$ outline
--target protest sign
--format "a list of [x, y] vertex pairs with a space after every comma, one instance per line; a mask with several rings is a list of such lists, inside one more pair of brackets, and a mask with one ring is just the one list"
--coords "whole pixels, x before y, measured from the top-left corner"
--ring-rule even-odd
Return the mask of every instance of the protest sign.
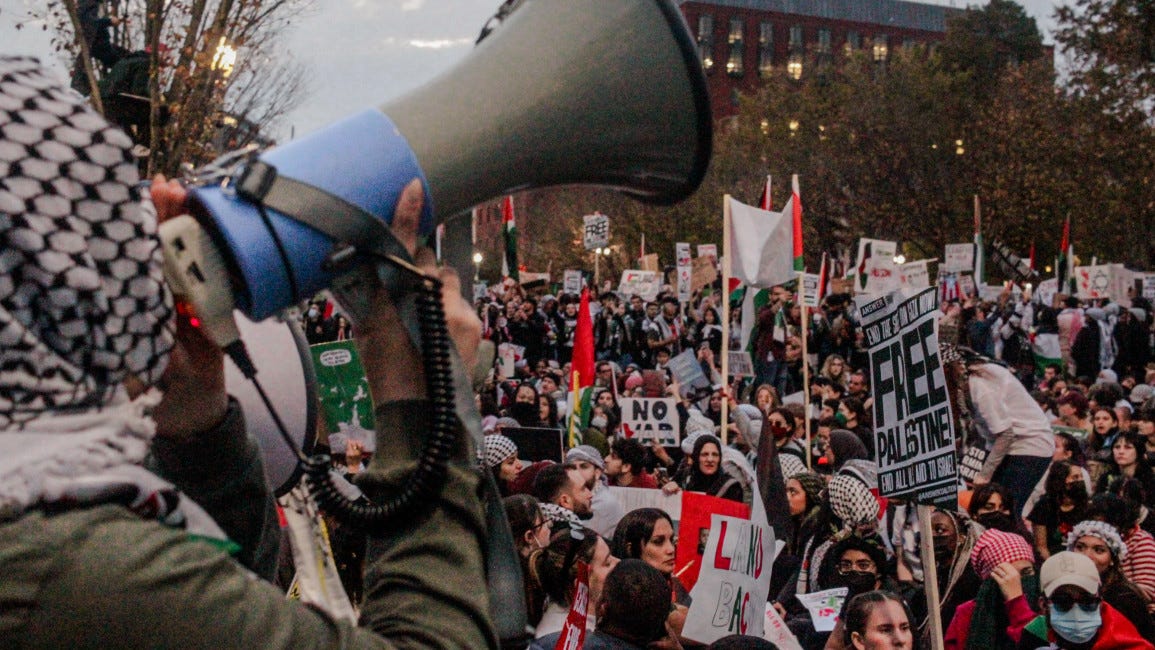
[[583, 282], [582, 270], [568, 269], [564, 271], [564, 276], [563, 292], [570, 294], [580, 294]]
[[974, 265], [974, 243], [961, 243], [959, 244], [946, 244], [945, 251], [944, 260], [940, 270], [946, 272], [952, 272], [973, 271]]
[[473, 283], [473, 300], [476, 301], [486, 298], [488, 291], [487, 284], [483, 282]]
[[693, 350], [686, 350], [671, 358], [667, 364], [667, 369], [680, 384], [684, 394], [693, 394], [710, 389], [711, 383], [705, 375]]
[[619, 285], [619, 292], [628, 299], [632, 295], [638, 295], [645, 301], [654, 301], [661, 289], [661, 275], [655, 271], [633, 270], [624, 270]]
[[899, 291], [867, 301], [856, 300], [869, 350], [871, 382], [874, 392], [873, 417], [876, 454], [879, 466], [878, 482], [881, 497], [896, 497], [952, 509], [957, 505], [957, 469], [955, 461], [953, 423], [944, 372], [939, 355], [936, 327], [938, 304], [936, 288], [928, 288], [917, 292]]
[[588, 251], [607, 246], [609, 239], [609, 217], [598, 212], [583, 217], [584, 227], [584, 233], [583, 240], [585, 249]]
[[960, 293], [964, 296], [973, 296], [977, 295], [976, 287], [973, 276], [966, 274], [960, 274], [957, 279], [958, 286]]
[[499, 364], [499, 369], [503, 377], [507, 378], [511, 378], [515, 377], [516, 371], [516, 363], [524, 358], [525, 347], [509, 343], [500, 343], [497, 349], [497, 356]]
[[589, 566], [586, 562], [578, 561], [576, 567], [575, 578], [571, 593], [571, 605], [555, 648], [570, 649], [583, 648], [586, 631], [589, 601]]
[[375, 428], [373, 403], [365, 373], [353, 341], [347, 340], [310, 346], [317, 383], [318, 396], [327, 428], [331, 435], [342, 433], [371, 447], [375, 447], [376, 437], [371, 434]]
[[838, 614], [841, 610], [848, 591], [845, 586], [832, 589], [804, 594], [797, 594], [797, 599], [808, 609], [816, 632], [830, 632], [835, 628]]
[[1077, 292], [1078, 297], [1082, 299], [1096, 299], [1112, 297], [1111, 293], [1112, 282], [1110, 265], [1080, 266], [1075, 268], [1075, 273]]
[[750, 353], [747, 351], [729, 351], [729, 374], [734, 377], [747, 377], [754, 376], [754, 372]]
[[639, 259], [639, 270], [658, 272], [661, 270], [660, 267], [659, 256], [655, 252], [644, 256]]
[[697, 248], [697, 253], [698, 257], [707, 258], [712, 258], [716, 264], [718, 259], [717, 244], [699, 244]]
[[549, 284], [550, 280], [550, 273], [546, 272], [537, 273], [524, 271], [520, 271], [518, 283], [525, 288], [531, 288], [537, 286], [544, 286]]
[[677, 400], [673, 398], [624, 398], [620, 400], [621, 410], [621, 422], [624, 435], [628, 438], [636, 438], [641, 441], [657, 440], [661, 446], [677, 446], [680, 442], [680, 421], [677, 409]]
[[517, 445], [519, 459], [535, 462], [545, 460], [557, 462], [564, 462], [563, 432], [562, 428], [536, 427], [521, 427], [517, 428], [503, 427], [500, 433], [510, 439]]
[[885, 294], [896, 290], [900, 287], [899, 270], [892, 258], [871, 257], [866, 260], [861, 268], [862, 272], [859, 276], [859, 283], [855, 286], [859, 293], [870, 294]]
[[692, 604], [686, 617], [683, 636], [701, 643], [710, 643], [722, 637], [734, 634], [762, 637], [765, 615], [765, 609], [773, 559], [774, 537], [772, 527], [729, 516], [714, 514], [711, 518], [709, 537], [703, 557], [704, 564], [692, 594]]
[[712, 258], [699, 257], [694, 259], [691, 264], [691, 279], [690, 286], [691, 292], [697, 291], [713, 283], [718, 277], [718, 273], [717, 268]]
[[679, 540], [676, 551], [674, 576], [679, 579], [687, 590], [692, 590], [698, 578], [711, 527], [711, 515], [716, 514], [745, 519], [750, 518], [750, 507], [743, 503], [695, 492], [681, 491], [681, 517], [678, 528]]
[[1041, 282], [1035, 287], [1033, 296], [1037, 303], [1050, 307], [1053, 303], [1054, 297], [1058, 290], [1058, 283], [1056, 278], [1051, 278]]
[[819, 295], [820, 276], [817, 274], [805, 273], [802, 275], [803, 285], [802, 301], [804, 305], [809, 308], [818, 308], [820, 304], [821, 298]]
[[893, 260], [897, 251], [897, 243], [893, 241], [864, 238], [860, 238], [858, 245], [858, 253], [855, 264], [857, 269], [863, 268], [863, 264], [869, 259], [878, 258], [882, 258], [888, 260]]
[[762, 638], [772, 643], [780, 650], [803, 650], [797, 639], [779, 615], [773, 605], [768, 603], [765, 609], [765, 615]]
[[610, 494], [614, 496], [622, 507], [622, 511], [627, 513], [640, 508], [657, 508], [667, 513], [677, 526], [682, 516], [682, 493], [669, 495], [660, 489], [645, 488], [615, 487], [609, 487]]
[[922, 289], [930, 286], [928, 264], [928, 260], [920, 260], [903, 264], [899, 269], [899, 284], [901, 288]]
[[689, 243], [685, 242], [677, 242], [675, 245], [675, 258], [676, 266], [689, 266], [691, 263], [691, 248]]
[[980, 288], [979, 295], [982, 301], [997, 302], [1004, 291], [1004, 285], [993, 285], [985, 284]]

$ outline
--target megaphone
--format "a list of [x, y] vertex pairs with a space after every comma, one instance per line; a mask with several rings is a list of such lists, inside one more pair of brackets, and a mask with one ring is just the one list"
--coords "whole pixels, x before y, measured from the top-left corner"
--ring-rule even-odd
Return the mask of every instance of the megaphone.
[[[259, 321], [330, 286], [334, 275], [327, 264], [337, 241], [321, 220], [335, 225], [352, 212], [390, 224], [400, 193], [413, 178], [421, 178], [427, 191], [420, 231], [428, 235], [437, 223], [486, 200], [524, 189], [569, 185], [607, 186], [649, 203], [670, 204], [688, 196], [699, 186], [708, 165], [712, 138], [709, 99], [696, 48], [679, 10], [671, 0], [525, 0], [515, 3], [498, 27], [483, 37], [470, 57], [427, 85], [380, 108], [360, 113], [236, 167], [218, 182], [191, 189], [194, 213], [222, 254], [236, 308]], [[301, 221], [303, 211], [313, 212], [311, 225]]]

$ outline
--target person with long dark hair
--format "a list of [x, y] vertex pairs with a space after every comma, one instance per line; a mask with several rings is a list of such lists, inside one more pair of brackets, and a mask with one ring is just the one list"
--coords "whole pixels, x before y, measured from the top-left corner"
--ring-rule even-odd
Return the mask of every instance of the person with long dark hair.
[[739, 479], [728, 474], [722, 467], [722, 445], [720, 440], [713, 435], [703, 434], [695, 442], [690, 457], [690, 462], [680, 481], [669, 481], [662, 489], [668, 493], [676, 492], [678, 488], [702, 493], [739, 502], [746, 502], [743, 485]]
[[1053, 464], [1046, 478], [1045, 492], [1027, 518], [1032, 524], [1035, 548], [1040, 557], [1044, 558], [1063, 550], [1066, 537], [1077, 523], [1084, 520], [1089, 497], [1080, 468], [1066, 461], [1061, 461]]
[[533, 553], [547, 547], [551, 536], [551, 521], [545, 517], [536, 498], [526, 494], [519, 494], [503, 498], [503, 505], [509, 523], [520, 562], [527, 609], [527, 623], [535, 627], [543, 614], [544, 595], [540, 590], [539, 586], [529, 579], [530, 574], [528, 560]]
[[1143, 487], [1144, 501], [1140, 504], [1150, 509], [1155, 499], [1155, 473], [1145, 453], [1146, 441], [1135, 431], [1124, 431], [1117, 436], [1111, 448], [1111, 456], [1106, 463], [1106, 468], [1100, 476], [1096, 486], [1096, 492], [1105, 492], [1110, 483], [1119, 478], [1124, 477], [1135, 479]]
[[618, 523], [611, 545], [611, 551], [615, 557], [622, 559], [640, 559], [661, 572], [668, 580], [671, 593], [671, 599], [674, 603], [688, 607], [690, 603], [690, 594], [678, 579], [673, 576], [677, 541], [673, 521], [667, 513], [657, 508], [641, 508], [628, 512]]
[[1147, 598], [1143, 591], [1125, 577], [1121, 569], [1121, 562], [1128, 554], [1127, 548], [1117, 529], [1107, 522], [1089, 520], [1078, 523], [1068, 536], [1065, 549], [1085, 555], [1093, 561], [1099, 573], [1101, 584], [1100, 594], [1105, 601], [1131, 621], [1144, 638], [1155, 639], [1155, 623], [1146, 608]]
[[[535, 629], [535, 637], [540, 638], [562, 630], [571, 605], [572, 588], [577, 575], [577, 565], [579, 561], [589, 564], [589, 602], [595, 603], [599, 600], [606, 576], [618, 563], [604, 539], [593, 531], [579, 526], [571, 526], [553, 533], [548, 546], [531, 554], [528, 560], [530, 578], [538, 589], [546, 595], [543, 614]], [[591, 615], [587, 617], [587, 630], [596, 627], [595, 616]]]

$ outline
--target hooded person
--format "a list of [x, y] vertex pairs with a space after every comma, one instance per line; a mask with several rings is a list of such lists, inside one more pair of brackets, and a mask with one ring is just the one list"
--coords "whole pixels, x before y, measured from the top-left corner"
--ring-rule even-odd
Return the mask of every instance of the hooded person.
[[[426, 506], [424, 517], [406, 521], [406, 534], [371, 538], [361, 627], [284, 598], [282, 591], [253, 576], [273, 573], [280, 531], [255, 440], [246, 435], [240, 406], [225, 393], [223, 354], [184, 316], [175, 319], [172, 299], [163, 281], [156, 217], [185, 213], [185, 193], [179, 184], [156, 182], [150, 195], [140, 190], [131, 141], [30, 58], [0, 57], [0, 398], [0, 599], [5, 605], [0, 647], [161, 647], [166, 646], [295, 648], [305, 646], [382, 647], [392, 641], [431, 637], [459, 647], [497, 647], [485, 584], [485, 524], [475, 460], [467, 443], [452, 457], [444, 490]], [[399, 373], [380, 371], [389, 364], [421, 368], [421, 356], [406, 343], [387, 354], [372, 336], [357, 339], [377, 403], [378, 438], [386, 449], [409, 449], [429, 427], [429, 402]], [[377, 454], [359, 482], [368, 495], [380, 497], [384, 481], [402, 479], [415, 463], [403, 454]], [[412, 184], [395, 216], [404, 240], [415, 240], [413, 205], [421, 206], [420, 183]], [[455, 333], [481, 333], [473, 311], [459, 299], [447, 309]], [[373, 325], [394, 333], [403, 325], [382, 306]], [[444, 295], [459, 291], [455, 280]]]
[[[964, 602], [974, 599], [982, 582], [970, 561], [970, 555], [985, 529], [962, 513], [935, 508], [930, 516], [936, 565], [940, 607], [939, 612], [942, 621], [950, 623], [958, 606]], [[907, 601], [911, 603], [915, 616], [914, 622], [925, 647], [930, 647], [929, 639], [930, 629], [924, 588], [913, 590]]]
[[853, 534], [864, 536], [875, 532], [878, 525], [879, 501], [864, 482], [854, 475], [840, 474], [833, 477], [827, 487], [827, 494], [825, 518], [827, 522], [825, 531], [820, 527], [807, 543], [795, 588], [795, 593], [811, 593], [819, 590], [818, 575], [826, 555], [832, 546]]
[[1024, 629], [1021, 647], [1032, 648], [1055, 648], [1065, 650], [1150, 650], [1155, 647], [1149, 639], [1141, 636], [1134, 625], [1101, 597], [1101, 580], [1094, 562], [1084, 554], [1063, 550], [1049, 558], [1040, 569], [1041, 594], [1038, 599], [1043, 614], [1033, 619]]
[[869, 453], [865, 446], [857, 435], [847, 429], [836, 429], [831, 432], [827, 452], [827, 457], [832, 471], [837, 472], [847, 461], [856, 460], [869, 460]]
[[964, 602], [958, 606], [944, 636], [945, 648], [963, 650], [1000, 650], [1017, 647], [1023, 629], [1037, 614], [1032, 608], [1038, 594], [1038, 579], [1034, 572], [1034, 551], [1024, 538], [1018, 535], [991, 529], [982, 533], [970, 553], [970, 564], [982, 582], [974, 599]]

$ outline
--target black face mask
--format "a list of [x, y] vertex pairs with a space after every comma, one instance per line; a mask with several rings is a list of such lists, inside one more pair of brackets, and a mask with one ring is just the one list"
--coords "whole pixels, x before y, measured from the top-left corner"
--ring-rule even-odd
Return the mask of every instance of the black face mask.
[[515, 403], [509, 406], [509, 416], [516, 420], [523, 426], [531, 426], [539, 421], [539, 408], [536, 404], [528, 403]]
[[1088, 495], [1087, 494], [1086, 485], [1081, 481], [1066, 485], [1066, 496], [1075, 501], [1080, 502], [1086, 500]]
[[976, 521], [988, 529], [993, 529], [1005, 532], [1015, 532], [1014, 521], [1011, 515], [997, 511], [993, 512], [982, 513], [976, 517]]
[[955, 550], [951, 538], [944, 536], [937, 536], [932, 538], [933, 547], [936, 558], [940, 558], [949, 557], [953, 552]]
[[860, 571], [850, 571], [845, 573], [839, 572], [836, 577], [837, 586], [844, 586], [848, 588], [848, 598], [853, 595], [867, 592], [873, 590], [878, 579], [876, 573]]

